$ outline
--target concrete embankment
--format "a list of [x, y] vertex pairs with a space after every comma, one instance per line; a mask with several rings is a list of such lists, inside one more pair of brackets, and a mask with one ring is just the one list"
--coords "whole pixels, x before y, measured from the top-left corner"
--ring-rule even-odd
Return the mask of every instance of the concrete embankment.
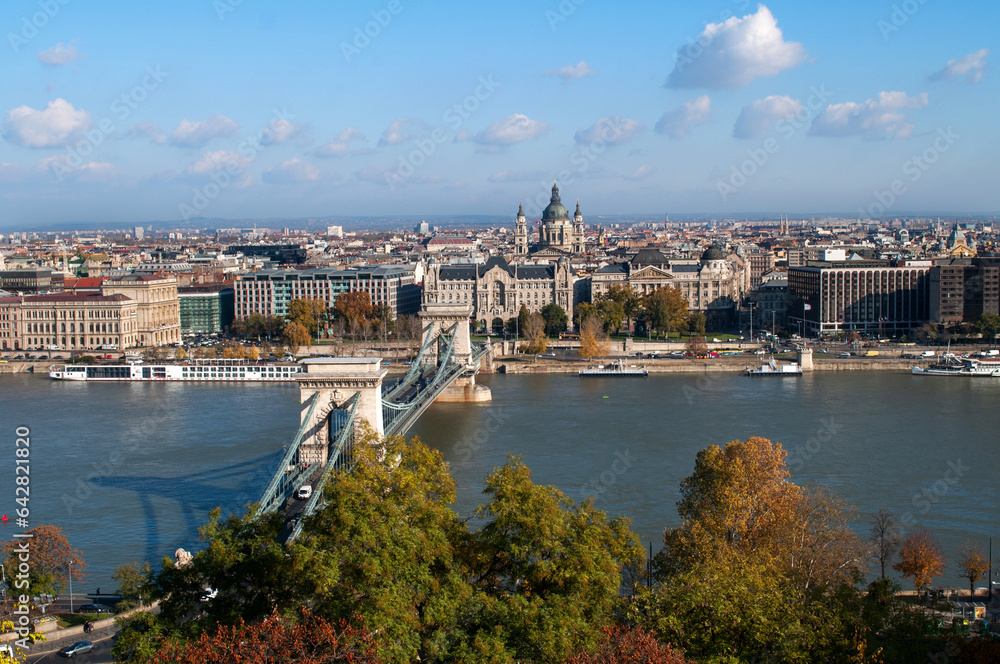
[[[628, 365], [645, 366], [650, 374], [665, 373], [697, 373], [718, 372], [741, 373], [746, 371], [747, 366], [759, 366], [758, 358], [742, 357], [744, 358], [722, 358], [707, 360], [695, 360], [681, 359], [659, 360], [626, 359]], [[909, 372], [913, 365], [928, 365], [930, 361], [916, 360], [861, 358], [841, 359], [820, 359], [813, 357], [813, 371], [884, 371]], [[541, 373], [558, 373], [575, 374], [592, 364], [613, 362], [610, 358], [590, 363], [570, 361], [539, 360], [535, 362], [518, 358], [495, 358], [494, 363], [502, 373], [520, 374]], [[780, 363], [795, 361], [794, 357], [786, 358], [779, 357], [775, 359]]]

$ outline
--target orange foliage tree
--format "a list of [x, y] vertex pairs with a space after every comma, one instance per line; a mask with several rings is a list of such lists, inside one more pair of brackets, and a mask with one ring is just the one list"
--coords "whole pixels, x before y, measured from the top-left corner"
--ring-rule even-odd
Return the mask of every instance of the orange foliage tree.
[[639, 627], [627, 628], [616, 626], [605, 629], [605, 639], [594, 653], [577, 653], [566, 660], [566, 664], [693, 664], [691, 660], [686, 659], [680, 652], [658, 641], [654, 634]]
[[899, 552], [900, 561], [892, 567], [905, 577], [912, 578], [916, 589], [918, 593], [931, 584], [934, 578], [942, 574], [945, 568], [945, 558], [940, 546], [932, 534], [925, 529], [916, 529], [904, 541]]
[[336, 626], [321, 618], [304, 611], [299, 620], [291, 621], [275, 613], [261, 622], [247, 626], [241, 621], [235, 625], [221, 625], [212, 633], [205, 632], [195, 641], [183, 644], [167, 643], [152, 658], [150, 664], [229, 664], [236, 662], [243, 664], [337, 664], [341, 663], [374, 664], [378, 662], [372, 640], [363, 630], [343, 622]]

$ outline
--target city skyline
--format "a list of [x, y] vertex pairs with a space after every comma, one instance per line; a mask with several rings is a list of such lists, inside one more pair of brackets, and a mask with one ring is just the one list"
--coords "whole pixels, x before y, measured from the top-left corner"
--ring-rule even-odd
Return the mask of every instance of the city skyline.
[[584, 215], [728, 214], [826, 210], [859, 216], [949, 213], [991, 214], [1000, 208], [992, 194], [999, 134], [985, 112], [999, 96], [990, 66], [999, 9], [986, 2], [964, 2], [961, 8], [917, 2], [874, 4], [853, 1], [805, 9], [790, 2], [720, 2], [705, 7], [642, 4], [629, 9], [576, 0], [537, 5], [525, 2], [473, 8], [454, 3], [429, 7], [393, 0], [340, 9], [307, 2], [294, 8], [225, 0], [140, 8], [113, 2], [97, 14], [67, 0], [40, 0], [8, 4], [0, 14], [8, 46], [0, 63], [7, 85], [0, 93], [0, 229], [74, 223], [119, 223], [214, 218], [463, 215], [513, 216], [520, 200], [531, 219], [544, 207], [554, 177], [566, 202], [580, 200]]

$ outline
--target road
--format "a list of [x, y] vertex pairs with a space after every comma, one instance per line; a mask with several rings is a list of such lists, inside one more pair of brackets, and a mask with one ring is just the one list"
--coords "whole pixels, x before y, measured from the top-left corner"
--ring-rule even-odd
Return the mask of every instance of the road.
[[[96, 649], [90, 653], [72, 657], [69, 661], [85, 664], [110, 664], [114, 661], [111, 654], [111, 650], [113, 643], [113, 635], [107, 635], [95, 633], [86, 636], [93, 637], [86, 639], [94, 643]], [[66, 658], [60, 656], [56, 651], [43, 654], [29, 655], [27, 660], [29, 664], [52, 664], [56, 662], [67, 662]], [[60, 648], [81, 639], [77, 637], [39, 645], [50, 649], [57, 644]]]

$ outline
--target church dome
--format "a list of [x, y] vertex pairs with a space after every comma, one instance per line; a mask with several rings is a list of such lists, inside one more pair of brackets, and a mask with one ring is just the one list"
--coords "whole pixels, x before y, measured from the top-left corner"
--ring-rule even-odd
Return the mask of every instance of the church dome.
[[568, 210], [561, 204], [558, 186], [554, 183], [550, 202], [543, 211], [541, 221], [548, 222], [564, 220], [569, 221], [569, 215]]
[[706, 250], [702, 255], [700, 260], [704, 262], [711, 261], [724, 260], [725, 256], [719, 248], [713, 245]]

